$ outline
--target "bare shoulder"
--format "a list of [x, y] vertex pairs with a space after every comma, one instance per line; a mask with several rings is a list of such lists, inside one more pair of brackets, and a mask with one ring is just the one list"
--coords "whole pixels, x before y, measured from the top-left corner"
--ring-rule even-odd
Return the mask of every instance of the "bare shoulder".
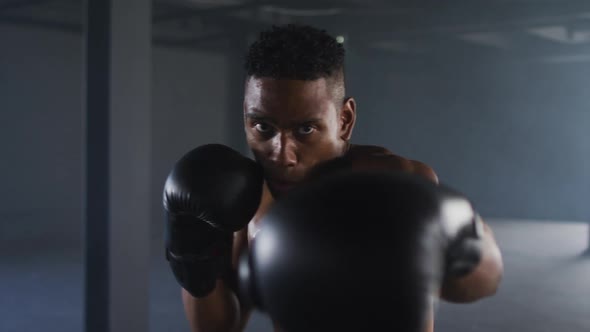
[[410, 161], [412, 165], [412, 171], [417, 174], [423, 176], [437, 184], [439, 183], [439, 180], [437, 175], [433, 168], [423, 162], [415, 160], [410, 160]]
[[405, 157], [395, 153], [382, 146], [370, 145], [351, 145], [348, 155], [355, 163], [363, 168], [376, 169], [384, 169], [382, 168], [392, 169], [409, 172], [423, 176], [432, 181], [438, 184], [438, 177], [432, 167], [423, 162]]
[[393, 153], [389, 150], [384, 147], [375, 145], [369, 145], [351, 144], [349, 150], [348, 149], [348, 154], [352, 156], [361, 154], [365, 155], [369, 154], [370, 155], [393, 155]]

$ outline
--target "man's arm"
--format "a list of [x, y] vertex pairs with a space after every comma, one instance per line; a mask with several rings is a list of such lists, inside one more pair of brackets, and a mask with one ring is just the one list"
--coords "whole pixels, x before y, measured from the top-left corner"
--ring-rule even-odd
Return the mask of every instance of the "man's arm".
[[[468, 275], [458, 279], [448, 279], [442, 286], [439, 294], [443, 300], [460, 303], [465, 302], [471, 302], [495, 294], [501, 280], [503, 272], [503, 264], [501, 254], [490, 227], [484, 224], [484, 240], [483, 255], [479, 265]], [[349, 168], [361, 170], [382, 170], [387, 169], [407, 172], [421, 176], [439, 185], [438, 176], [430, 166], [420, 161], [408, 159], [393, 153], [383, 147], [362, 145], [352, 145], [347, 157], [350, 161]], [[318, 173], [322, 174], [322, 168]]]
[[217, 284], [213, 292], [203, 298], [196, 298], [189, 294], [186, 290], [182, 289], [182, 298], [186, 315], [192, 332], [203, 332], [214, 331], [225, 332], [236, 331], [238, 325], [240, 314], [238, 301], [233, 291], [222, 281], [218, 280]]
[[491, 228], [487, 224], [483, 223], [484, 228], [482, 257], [480, 262], [476, 268], [468, 275], [460, 278], [446, 279], [441, 288], [440, 293], [441, 299], [451, 302], [462, 303], [474, 302], [480, 299], [494, 295], [497, 291], [503, 275], [503, 262], [500, 250], [496, 242]]
[[[501, 281], [503, 273], [503, 262], [501, 252], [497, 244], [492, 230], [486, 223], [482, 221], [484, 231], [483, 234], [483, 243], [482, 258], [478, 266], [469, 274], [460, 278], [446, 279], [440, 290], [440, 294], [441, 299], [451, 302], [460, 303], [473, 302], [478, 300], [495, 294]], [[432, 168], [423, 163], [416, 161], [412, 161], [414, 172], [427, 178], [438, 184], [438, 177]]]
[[[182, 299], [186, 316], [192, 332], [234, 332], [243, 331], [248, 321], [252, 308], [244, 306], [237, 295], [235, 282], [218, 279], [214, 290], [208, 296], [201, 298], [196, 298], [189, 294], [186, 290], [182, 289]], [[237, 271], [237, 267], [239, 256], [242, 250], [247, 250], [247, 227], [233, 234], [234, 238], [232, 258], [233, 271]]]

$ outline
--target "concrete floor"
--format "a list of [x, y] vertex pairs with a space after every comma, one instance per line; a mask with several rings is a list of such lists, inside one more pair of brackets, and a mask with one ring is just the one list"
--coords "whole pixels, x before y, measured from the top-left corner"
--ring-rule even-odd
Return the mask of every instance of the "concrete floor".
[[[503, 252], [505, 265], [505, 276], [497, 295], [467, 306], [441, 302], [437, 310], [436, 331], [523, 332], [590, 331], [590, 259], [580, 256], [587, 246], [588, 224], [562, 222], [503, 221], [490, 221]], [[83, 330], [82, 315], [83, 301], [82, 256], [80, 251], [65, 251], [54, 248], [43, 248], [35, 253], [28, 254], [5, 251], [0, 257], [0, 332], [54, 331], [71, 332]], [[183, 314], [178, 287], [161, 257], [154, 257], [151, 276], [150, 331], [189, 331]], [[271, 324], [267, 317], [255, 312], [247, 328], [248, 332], [262, 332], [271, 331]]]

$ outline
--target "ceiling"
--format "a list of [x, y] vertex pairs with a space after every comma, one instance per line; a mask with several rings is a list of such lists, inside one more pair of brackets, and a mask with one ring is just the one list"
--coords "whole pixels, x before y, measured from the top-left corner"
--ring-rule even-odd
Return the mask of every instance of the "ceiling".
[[[352, 0], [301, 0], [297, 1], [231, 0], [154, 0], [153, 5], [153, 42], [160, 46], [219, 51], [224, 51], [238, 40], [252, 37], [262, 28], [272, 24], [295, 22], [312, 24], [342, 36], [347, 43], [359, 50], [397, 56], [461, 55], [470, 57], [485, 56], [505, 56], [559, 63], [590, 61], [590, 1], [584, 0], [429, 0], [418, 1]], [[0, 0], [0, 25], [19, 25], [77, 33], [83, 33], [84, 2], [80, 0]]]

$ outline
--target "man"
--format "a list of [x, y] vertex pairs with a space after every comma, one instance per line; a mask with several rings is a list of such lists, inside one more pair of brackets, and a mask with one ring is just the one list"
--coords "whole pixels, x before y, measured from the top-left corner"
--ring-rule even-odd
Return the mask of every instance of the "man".
[[[245, 64], [247, 73], [243, 109], [246, 139], [256, 162], [251, 164], [223, 148], [207, 147], [199, 150], [199, 157], [185, 159], [184, 164], [172, 173], [185, 175], [172, 176], [165, 190], [165, 205], [170, 218], [168, 249], [168, 256], [176, 276], [182, 286], [182, 296], [186, 315], [193, 331], [241, 331], [246, 325], [253, 308], [239, 297], [235, 284], [237, 265], [240, 254], [248, 250], [257, 233], [263, 226], [260, 222], [271, 205], [285, 193], [310, 177], [321, 164], [345, 156], [349, 167], [362, 170], [392, 170], [412, 173], [438, 184], [438, 177], [432, 168], [421, 162], [404, 158], [378, 146], [361, 146], [350, 143], [356, 118], [356, 104], [354, 99], [346, 95], [344, 71], [344, 47], [324, 31], [307, 26], [287, 25], [262, 32], [258, 40], [251, 45]], [[472, 302], [494, 294], [500, 282], [503, 270], [501, 255], [490, 228], [484, 224], [482, 256], [479, 265], [467, 276], [447, 280], [435, 296], [450, 302]], [[199, 216], [206, 226], [193, 226], [193, 221], [179, 220], [188, 213], [178, 206], [190, 206], [192, 216]], [[217, 197], [219, 189], [202, 192], [203, 182], [212, 187], [214, 183], [223, 183], [223, 197]], [[186, 267], [186, 261], [194, 265], [195, 260], [187, 257], [206, 257], [207, 267]], [[197, 286], [190, 283], [212, 271], [214, 275]], [[434, 324], [434, 314], [431, 309], [427, 330], [432, 332]], [[190, 226], [199, 228], [192, 239], [187, 238]], [[231, 266], [221, 267], [227, 259], [231, 250]], [[229, 246], [227, 234], [233, 234], [233, 241]], [[207, 205], [214, 205], [215, 209], [203, 211]], [[227, 198], [230, 193], [244, 193]], [[226, 183], [228, 178], [241, 180]], [[202, 178], [194, 173], [207, 173]], [[221, 200], [225, 208], [216, 206]], [[196, 204], [193, 197], [202, 197]], [[247, 219], [245, 223], [235, 221], [239, 219]], [[231, 216], [226, 216], [227, 210], [231, 210]], [[203, 243], [196, 248], [196, 242]]]

